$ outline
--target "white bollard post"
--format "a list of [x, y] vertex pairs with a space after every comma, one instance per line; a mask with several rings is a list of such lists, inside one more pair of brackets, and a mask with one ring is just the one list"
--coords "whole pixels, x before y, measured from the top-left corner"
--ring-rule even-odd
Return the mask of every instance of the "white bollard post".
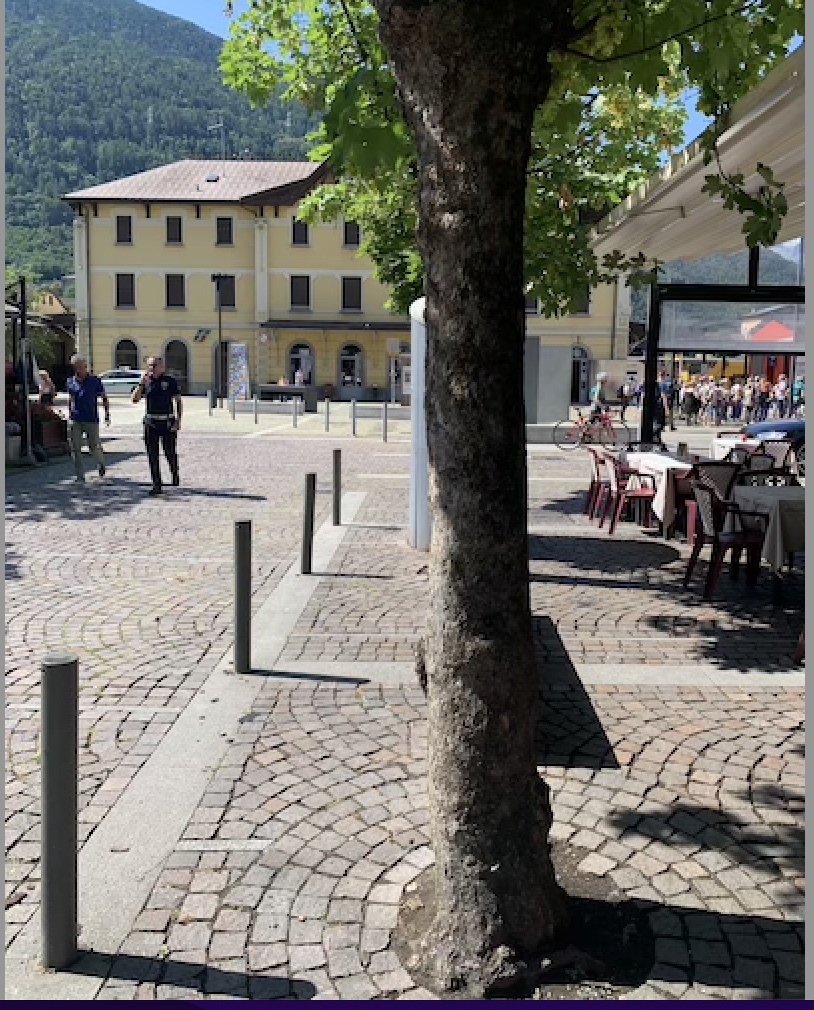
[[383, 402], [382, 423], [382, 440], [386, 443], [388, 439], [388, 404], [386, 400]]

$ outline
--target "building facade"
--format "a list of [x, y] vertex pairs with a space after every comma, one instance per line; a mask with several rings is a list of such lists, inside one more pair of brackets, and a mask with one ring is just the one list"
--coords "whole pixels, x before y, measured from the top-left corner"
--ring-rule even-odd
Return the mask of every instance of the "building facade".
[[[329, 180], [327, 167], [309, 162], [248, 162], [183, 161], [64, 196], [74, 210], [74, 239], [77, 345], [98, 372], [119, 366], [140, 368], [149, 354], [161, 354], [186, 393], [200, 393], [215, 387], [219, 375], [223, 394], [234, 348], [245, 345], [251, 389], [297, 378], [336, 398], [382, 399], [399, 390], [402, 368], [409, 360], [409, 318], [392, 314], [384, 307], [390, 292], [375, 279], [373, 264], [359, 253], [360, 229], [352, 220], [310, 225], [297, 217], [297, 204], [312, 188]], [[619, 298], [615, 286], [597, 289], [580, 313], [554, 321], [541, 318], [532, 302], [527, 304], [527, 336], [574, 348], [575, 393], [590, 380], [590, 363], [612, 357], [619, 320]]]

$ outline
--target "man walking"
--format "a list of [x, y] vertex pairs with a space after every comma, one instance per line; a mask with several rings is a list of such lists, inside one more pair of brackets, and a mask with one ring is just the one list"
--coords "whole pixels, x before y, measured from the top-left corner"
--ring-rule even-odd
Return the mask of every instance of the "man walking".
[[132, 394], [132, 402], [137, 403], [145, 396], [146, 410], [144, 418], [144, 435], [152, 481], [150, 496], [162, 494], [162, 484], [159, 454], [159, 446], [163, 447], [164, 454], [169, 464], [173, 486], [180, 485], [177, 454], [177, 434], [180, 429], [183, 409], [183, 404], [175, 377], [165, 374], [163, 358], [153, 356], [147, 360], [147, 372]]
[[77, 483], [85, 483], [84, 466], [82, 458], [82, 448], [83, 438], [87, 437], [89, 448], [97, 464], [99, 476], [103, 477], [106, 471], [103, 452], [100, 441], [99, 434], [98, 400], [102, 399], [105, 415], [105, 425], [110, 426], [110, 406], [102, 381], [96, 376], [89, 372], [87, 359], [76, 353], [69, 359], [75, 373], [66, 381], [69, 398], [70, 439]]

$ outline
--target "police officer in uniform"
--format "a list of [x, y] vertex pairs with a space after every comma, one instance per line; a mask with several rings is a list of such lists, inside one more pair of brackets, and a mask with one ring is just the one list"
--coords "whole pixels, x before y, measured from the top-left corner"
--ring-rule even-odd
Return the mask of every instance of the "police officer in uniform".
[[181, 424], [183, 405], [178, 385], [174, 377], [165, 373], [163, 359], [159, 357], [150, 357], [147, 363], [147, 372], [132, 394], [132, 402], [137, 403], [145, 396], [146, 410], [144, 418], [144, 434], [153, 486], [148, 494], [154, 496], [162, 493], [162, 485], [158, 447], [162, 446], [171, 471], [172, 484], [177, 487], [180, 483], [176, 443]]

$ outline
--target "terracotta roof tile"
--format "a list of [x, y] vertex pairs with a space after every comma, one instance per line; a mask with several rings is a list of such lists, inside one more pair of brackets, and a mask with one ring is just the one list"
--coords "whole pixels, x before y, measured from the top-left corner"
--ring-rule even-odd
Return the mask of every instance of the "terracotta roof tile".
[[120, 200], [125, 201], [236, 202], [268, 191], [305, 183], [314, 175], [316, 183], [324, 172], [324, 166], [314, 162], [184, 160], [130, 176], [66, 194], [64, 200]]

